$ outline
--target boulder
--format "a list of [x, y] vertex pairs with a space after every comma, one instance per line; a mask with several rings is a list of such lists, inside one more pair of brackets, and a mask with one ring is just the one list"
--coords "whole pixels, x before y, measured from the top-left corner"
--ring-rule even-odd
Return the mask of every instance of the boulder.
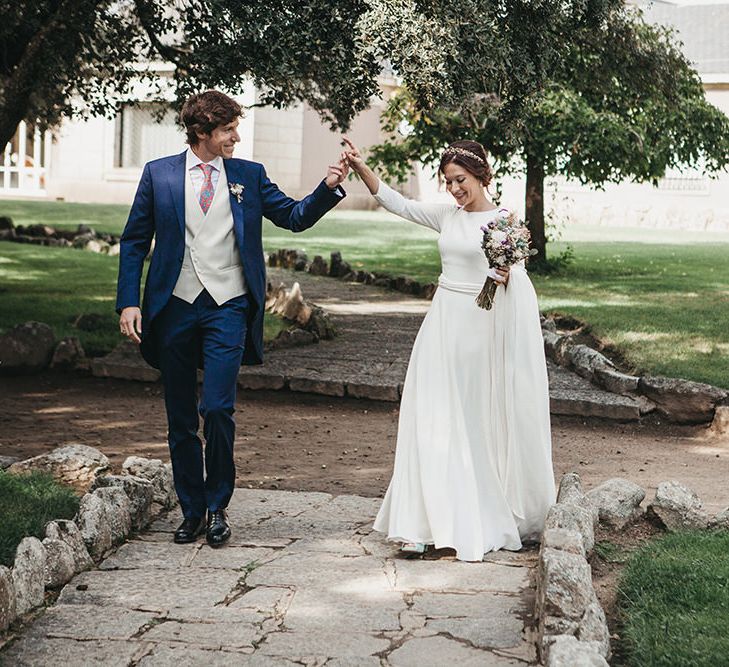
[[548, 655], [545, 663], [546, 667], [609, 667], [609, 664], [603, 656], [589, 643], [578, 641], [574, 636], [566, 635], [562, 635], [555, 637], [549, 648]]
[[93, 566], [93, 561], [89, 553], [78, 525], [74, 521], [66, 520], [57, 520], [48, 523], [45, 531], [46, 539], [54, 541], [60, 541], [66, 544], [70, 548], [74, 558], [74, 574], [87, 570]]
[[620, 478], [612, 478], [587, 493], [587, 497], [594, 506], [598, 508], [600, 522], [609, 528], [620, 529], [637, 519], [641, 514], [640, 505], [646, 494], [645, 490], [633, 482]]
[[11, 570], [4, 566], [0, 565], [0, 633], [5, 631], [15, 619], [17, 615], [16, 608], [16, 598], [15, 589], [13, 584]]
[[564, 474], [560, 482], [557, 498], [557, 503], [565, 503], [577, 505], [590, 512], [593, 520], [593, 529], [597, 527], [599, 519], [599, 515], [597, 507], [592, 503], [583, 490], [580, 478], [578, 474], [574, 472]]
[[548, 329], [543, 329], [542, 334], [545, 352], [546, 357], [557, 363], [557, 350], [559, 345], [563, 338], [563, 337], [556, 332]]
[[565, 355], [571, 366], [577, 374], [589, 380], [594, 380], [596, 371], [601, 369], [604, 370], [615, 368], [612, 362], [599, 352], [583, 344], [571, 345]]
[[729, 507], [728, 507], [717, 514], [710, 522], [709, 527], [713, 529], [729, 530]]
[[136, 456], [129, 456], [122, 465], [123, 474], [133, 475], [147, 480], [152, 483], [154, 492], [153, 498], [155, 502], [159, 503], [166, 509], [170, 509], [176, 505], [177, 500], [173, 482], [172, 469], [170, 464], [165, 464], [159, 459], [148, 459]]
[[23, 615], [44, 603], [46, 550], [41, 541], [34, 537], [26, 537], [20, 543], [17, 548], [11, 575], [16, 598], [16, 611], [18, 616]]
[[715, 436], [725, 437], [729, 435], [729, 406], [725, 405], [721, 405], [716, 407], [714, 415], [710, 429], [710, 433]]
[[49, 473], [60, 482], [71, 486], [80, 494], [87, 492], [95, 482], [96, 477], [108, 469], [109, 465], [109, 460], [103, 453], [91, 447], [80, 444], [74, 444], [57, 448], [47, 454], [43, 454], [11, 465], [8, 470], [11, 474], [35, 471], [43, 471]]
[[428, 300], [432, 300], [437, 290], [437, 285], [433, 283], [429, 283], [422, 286], [421, 292], [421, 296]]
[[544, 548], [540, 550], [537, 586], [537, 608], [539, 612], [539, 637], [543, 639], [551, 635], [568, 634], [576, 634], [583, 618], [589, 606], [597, 601], [592, 584], [590, 564], [580, 555], [549, 548]]
[[107, 245], [103, 242], [96, 239], [88, 239], [83, 246], [83, 249], [90, 252], [102, 253]]
[[309, 273], [315, 275], [324, 276], [328, 275], [329, 269], [327, 262], [320, 255], [316, 255], [312, 261], [308, 269]]
[[130, 504], [131, 526], [133, 530], [138, 531], [147, 526], [151, 520], [152, 505], [154, 497], [154, 488], [151, 481], [143, 478], [131, 475], [105, 475], [97, 478], [96, 488], [111, 487], [121, 488], [126, 494]]
[[589, 555], [595, 546], [593, 516], [590, 511], [578, 505], [570, 503], [557, 503], [550, 508], [547, 515], [545, 523], [545, 529], [556, 528], [565, 529], [575, 531], [581, 534], [585, 551]]
[[17, 374], [36, 373], [46, 368], [51, 360], [55, 344], [55, 339], [53, 331], [47, 324], [31, 321], [11, 328], [8, 332], [0, 336], [0, 374], [12, 375]]
[[336, 332], [334, 325], [326, 312], [321, 308], [317, 306], [312, 306], [310, 316], [305, 328], [316, 335], [318, 339], [331, 340], [335, 338]]
[[301, 328], [294, 327], [291, 329], [283, 330], [267, 345], [268, 349], [277, 349], [294, 347], [316, 343], [320, 340], [315, 333]]
[[81, 500], [76, 522], [89, 554], [94, 560], [99, 561], [112, 546], [112, 539], [111, 518], [109, 514], [109, 507], [97, 493], [87, 493]]
[[654, 501], [647, 507], [647, 515], [671, 531], [685, 529], [702, 529], [707, 527], [709, 520], [702, 508], [702, 503], [696, 492], [676, 481], [660, 482], [657, 488]]
[[84, 351], [79, 339], [76, 337], [64, 337], [57, 345], [53, 354], [51, 362], [51, 368], [58, 369], [73, 369], [78, 367], [80, 363], [85, 357]]
[[625, 374], [610, 368], [596, 368], [594, 372], [594, 380], [601, 386], [612, 393], [625, 394], [638, 391], [640, 377]]
[[337, 278], [341, 277], [350, 272], [351, 268], [344, 261], [343, 263], [341, 252], [335, 251], [330, 254], [329, 271], [329, 276]]
[[727, 391], [707, 384], [679, 379], [646, 376], [640, 378], [639, 391], [657, 405], [659, 411], [670, 421], [678, 423], [705, 423], [713, 420], [715, 407], [729, 396]]
[[15, 228], [14, 224], [11, 218], [7, 216], [0, 216], [0, 231], [11, 230]]
[[605, 658], [610, 657], [610, 634], [605, 614], [599, 602], [596, 600], [589, 604], [580, 622], [576, 636], [581, 642], [588, 642], [599, 647], [598, 652]]
[[582, 534], [576, 531], [563, 528], [552, 528], [544, 531], [541, 540], [542, 548], [547, 549], [551, 548], [556, 550], [563, 551], [586, 557], [586, 554]]
[[64, 541], [57, 539], [51, 539], [46, 537], [42, 543], [46, 551], [46, 555], [44, 581], [44, 587], [52, 589], [57, 589], [64, 585], [73, 577], [76, 572], [75, 563], [75, 555], [73, 549]]
[[106, 514], [111, 532], [111, 540], [113, 545], [123, 542], [128, 536], [131, 531], [131, 505], [126, 493], [123, 488], [117, 487], [103, 487], [95, 490], [93, 495], [97, 495], [106, 505]]
[[5, 470], [15, 463], [19, 461], [18, 457], [10, 456], [0, 456], [0, 470]]

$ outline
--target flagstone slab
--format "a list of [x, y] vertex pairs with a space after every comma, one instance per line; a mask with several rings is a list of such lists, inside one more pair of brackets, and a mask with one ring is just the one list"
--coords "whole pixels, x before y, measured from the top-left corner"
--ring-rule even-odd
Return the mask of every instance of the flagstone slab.
[[47, 639], [40, 641], [32, 637], [24, 637], [14, 642], [0, 654], [0, 664], [16, 667], [37, 667], [41, 665], [65, 665], [69, 666], [82, 665], [86, 667], [128, 667], [138, 647], [137, 642], [111, 641], [102, 641], [96, 640], [83, 642], [72, 639]]
[[525, 664], [520, 660], [499, 656], [484, 650], [480, 650], [446, 637], [436, 636], [411, 639], [388, 655], [389, 664], [395, 667], [422, 667], [426, 665], [458, 665], [458, 667], [508, 667]]

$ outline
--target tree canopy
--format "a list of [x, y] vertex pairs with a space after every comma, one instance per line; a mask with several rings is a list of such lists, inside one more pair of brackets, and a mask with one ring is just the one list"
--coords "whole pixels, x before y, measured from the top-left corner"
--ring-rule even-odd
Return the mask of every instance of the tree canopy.
[[[517, 114], [504, 112], [498, 90], [481, 85], [451, 102], [426, 109], [407, 85], [391, 100], [382, 121], [391, 139], [372, 150], [376, 160], [393, 176], [404, 178], [413, 160], [434, 163], [447, 143], [467, 136], [481, 141], [499, 162], [500, 172], [525, 171], [527, 176], [526, 211], [539, 261], [546, 260], [543, 198], [544, 178], [551, 175], [561, 175], [598, 186], [627, 179], [656, 182], [670, 166], [701, 165], [711, 173], [729, 165], [729, 118], [706, 101], [700, 78], [682, 53], [675, 35], [663, 27], [646, 24], [638, 12], [622, 3], [614, 3], [595, 21], [579, 23], [564, 38], [559, 56], [548, 69], [536, 92], [521, 103]], [[458, 79], [469, 78], [469, 66], [453, 61], [447, 77]], [[408, 127], [405, 136], [398, 129]]]

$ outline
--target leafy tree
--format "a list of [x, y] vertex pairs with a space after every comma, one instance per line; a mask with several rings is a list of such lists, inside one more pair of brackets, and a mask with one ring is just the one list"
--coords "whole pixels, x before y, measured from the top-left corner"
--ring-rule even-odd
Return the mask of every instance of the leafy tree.
[[[392, 99], [383, 117], [383, 127], [391, 133], [391, 140], [373, 149], [374, 158], [392, 175], [403, 179], [412, 161], [435, 162], [448, 141], [472, 136], [483, 143], [496, 158], [502, 172], [525, 171], [526, 175], [525, 207], [539, 264], [546, 262], [546, 240], [544, 220], [544, 181], [547, 176], [559, 174], [598, 186], [627, 179], [656, 182], [668, 167], [702, 163], [707, 172], [714, 172], [729, 165], [729, 119], [706, 101], [700, 79], [680, 49], [674, 35], [665, 28], [646, 24], [636, 11], [618, 2], [596, 22], [578, 24], [567, 34], [561, 60], [548, 70], [539, 90], [519, 106], [518, 113], [504, 113], [500, 90], [483, 85], [449, 104], [428, 108], [407, 87]], [[473, 63], [451, 62], [447, 77], [479, 80], [480, 73]], [[404, 138], [397, 130], [406, 122], [409, 132]], [[468, 51], [468, 42], [460, 47]]]
[[[364, 109], [378, 90], [377, 81], [383, 62], [390, 61], [422, 108], [468, 98], [480, 90], [496, 91], [504, 115], [518, 116], [521, 106], [540, 85], [560, 55], [564, 34], [600, 16], [606, 6], [622, 0], [463, 0], [447, 2], [432, 0], [313, 0], [304, 3], [297, 0], [181, 0], [175, 3], [151, 0], [0, 0], [0, 149], [10, 140], [20, 120], [39, 120], [42, 126], [54, 126], [63, 116], [113, 114], [121, 102], [133, 99], [132, 86], [139, 80], [156, 83], [160, 99], [175, 98], [177, 106], [190, 92], [214, 86], [236, 92], [244, 77], [251, 77], [262, 94], [259, 103], [281, 106], [304, 100], [335, 127], [346, 128], [356, 113]], [[171, 62], [176, 66], [171, 77], [146, 64]], [[472, 73], [469, 77], [452, 77], [453, 67]]]
[[[9, 142], [21, 120], [39, 121], [42, 127], [52, 126], [69, 115], [112, 115], [123, 101], [133, 100], [133, 86], [140, 81], [152, 83], [160, 100], [174, 96], [177, 106], [191, 92], [214, 86], [238, 93], [244, 77], [251, 77], [262, 92], [260, 104], [284, 105], [304, 100], [331, 122], [345, 127], [356, 113], [367, 107], [376, 89], [381, 66], [366, 50], [357, 47], [357, 22], [367, 7], [364, 0], [342, 0], [334, 4], [320, 0], [301, 3], [295, 0], [186, 0], [175, 4], [159, 0], [0, 0], [0, 150]], [[154, 67], [163, 60], [176, 66], [171, 76]]]

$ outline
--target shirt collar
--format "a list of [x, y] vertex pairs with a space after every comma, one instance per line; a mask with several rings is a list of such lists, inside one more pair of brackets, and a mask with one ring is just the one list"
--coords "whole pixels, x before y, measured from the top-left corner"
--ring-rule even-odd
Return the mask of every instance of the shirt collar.
[[[188, 171], [200, 164], [205, 164], [189, 147], [186, 152], [186, 168]], [[215, 168], [218, 172], [222, 172], [223, 164], [223, 158], [217, 155], [214, 159], [207, 163]]]

